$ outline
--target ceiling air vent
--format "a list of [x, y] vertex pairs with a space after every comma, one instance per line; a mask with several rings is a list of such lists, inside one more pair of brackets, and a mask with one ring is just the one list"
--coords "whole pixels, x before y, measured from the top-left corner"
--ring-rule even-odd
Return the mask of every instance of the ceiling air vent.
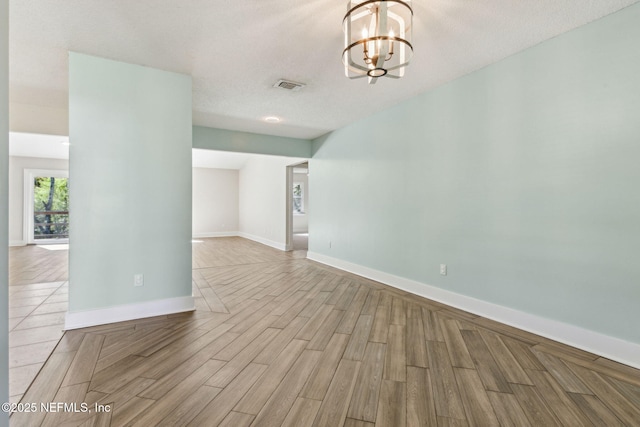
[[272, 86], [274, 87], [293, 91], [297, 91], [304, 87], [306, 85], [301, 83], [286, 80], [280, 79]]

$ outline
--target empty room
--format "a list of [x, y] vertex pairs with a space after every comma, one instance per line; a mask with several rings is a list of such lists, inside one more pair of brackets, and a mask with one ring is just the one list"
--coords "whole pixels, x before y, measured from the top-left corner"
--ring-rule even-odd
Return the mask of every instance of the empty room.
[[387, 0], [315, 2], [30, 1], [0, 0], [0, 275], [2, 286], [0, 357], [0, 425], [23, 426], [459, 426], [632, 426], [640, 424], [640, 237], [640, 77], [640, 4], [634, 0], [506, 2]]

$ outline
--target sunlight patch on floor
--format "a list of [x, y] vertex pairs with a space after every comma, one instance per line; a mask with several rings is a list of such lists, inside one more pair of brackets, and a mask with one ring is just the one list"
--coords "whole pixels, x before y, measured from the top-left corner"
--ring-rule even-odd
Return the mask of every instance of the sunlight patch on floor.
[[37, 245], [37, 247], [49, 250], [57, 251], [58, 250], [68, 250], [69, 248], [69, 244], [52, 244], [50, 245]]

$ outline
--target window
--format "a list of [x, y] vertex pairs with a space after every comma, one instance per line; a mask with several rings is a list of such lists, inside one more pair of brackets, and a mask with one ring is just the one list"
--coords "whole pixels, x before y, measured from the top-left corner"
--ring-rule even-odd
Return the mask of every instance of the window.
[[304, 204], [303, 200], [304, 190], [304, 186], [302, 182], [294, 182], [293, 187], [293, 214], [304, 214]]
[[33, 236], [34, 240], [41, 240], [63, 238], [68, 238], [68, 230], [69, 226], [68, 219], [68, 178], [64, 178], [44, 176], [35, 176], [34, 181], [33, 196], [34, 194], [33, 207], [34, 222]]
[[69, 189], [68, 172], [64, 170], [54, 170], [24, 169], [24, 205], [23, 236], [27, 244], [58, 243], [67, 242], [69, 229]]

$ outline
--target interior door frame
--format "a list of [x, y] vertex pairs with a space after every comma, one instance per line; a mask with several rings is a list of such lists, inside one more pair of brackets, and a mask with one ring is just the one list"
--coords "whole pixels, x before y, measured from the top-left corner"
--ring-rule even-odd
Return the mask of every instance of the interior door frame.
[[293, 197], [294, 169], [302, 165], [306, 164], [308, 169], [309, 160], [307, 160], [286, 166], [286, 186], [287, 184], [286, 192], [286, 238], [285, 251], [289, 251], [293, 250]]
[[68, 243], [68, 238], [64, 239], [40, 239], [36, 242], [34, 238], [34, 208], [33, 204], [34, 192], [34, 179], [39, 176], [42, 177], [69, 178], [69, 174], [68, 170], [27, 169], [24, 169], [24, 196], [23, 219], [23, 238], [27, 244], [37, 244]]

